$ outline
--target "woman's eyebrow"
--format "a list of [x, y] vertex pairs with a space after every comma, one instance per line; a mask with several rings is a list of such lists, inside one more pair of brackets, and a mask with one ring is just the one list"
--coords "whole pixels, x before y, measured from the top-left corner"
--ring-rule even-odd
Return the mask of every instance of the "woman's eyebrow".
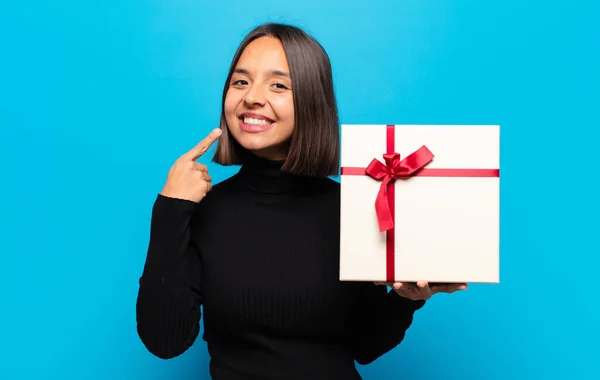
[[[290, 78], [290, 74], [287, 72], [281, 70], [273, 69], [268, 71], [269, 73], [274, 75], [287, 77]], [[243, 68], [237, 68], [233, 71], [236, 73], [242, 74], [249, 75], [249, 71], [247, 69]]]

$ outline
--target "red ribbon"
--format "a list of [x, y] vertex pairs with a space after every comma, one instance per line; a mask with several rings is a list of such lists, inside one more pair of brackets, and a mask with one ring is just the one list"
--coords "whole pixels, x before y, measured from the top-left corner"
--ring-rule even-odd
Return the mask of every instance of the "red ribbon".
[[367, 175], [382, 182], [375, 203], [375, 208], [380, 232], [386, 232], [386, 275], [388, 283], [395, 281], [395, 266], [394, 262], [395, 256], [395, 231], [394, 227], [395, 199], [395, 188], [394, 183], [397, 178], [416, 176], [455, 177], [499, 177], [499, 169], [428, 169], [424, 167], [433, 159], [434, 155], [427, 147], [423, 146], [400, 161], [400, 154], [395, 152], [395, 137], [393, 125], [388, 125], [386, 130], [387, 134], [386, 143], [387, 151], [383, 156], [384, 164], [374, 158], [366, 168], [350, 167], [342, 167], [341, 175]]
[[389, 153], [382, 155], [386, 164], [382, 163], [376, 159], [373, 159], [369, 166], [366, 168], [365, 173], [375, 179], [383, 181], [375, 201], [375, 207], [379, 225], [380, 232], [387, 231], [394, 227], [394, 222], [389, 204], [389, 194], [394, 192], [393, 180], [398, 178], [411, 176], [418, 170], [422, 168], [430, 162], [434, 157], [431, 151], [423, 145], [422, 147], [405, 158], [400, 161], [400, 154], [396, 153]]

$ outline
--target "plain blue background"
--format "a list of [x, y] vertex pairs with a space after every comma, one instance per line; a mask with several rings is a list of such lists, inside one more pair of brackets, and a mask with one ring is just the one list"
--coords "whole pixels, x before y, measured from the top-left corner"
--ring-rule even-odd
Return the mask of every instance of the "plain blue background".
[[[474, 285], [463, 294], [436, 296], [418, 315], [403, 345], [370, 366], [359, 368], [365, 379], [598, 379], [599, 329], [597, 281], [599, 259], [597, 157], [600, 100], [599, 7], [594, 1], [500, 1], [452, 0], [422, 1], [229, 1], [10, 1], [0, 4], [0, 137], [1, 199], [0, 224], [0, 379], [206, 379], [208, 358], [202, 339], [182, 357], [167, 362], [146, 353], [135, 331], [135, 302], [138, 280], [146, 253], [151, 206], [173, 160], [204, 137], [218, 122], [221, 90], [229, 62], [239, 41], [253, 26], [266, 21], [283, 21], [302, 26], [319, 39], [331, 55], [342, 123], [497, 124], [502, 125], [501, 246], [501, 285]], [[211, 166], [211, 171], [218, 182], [238, 169]]]

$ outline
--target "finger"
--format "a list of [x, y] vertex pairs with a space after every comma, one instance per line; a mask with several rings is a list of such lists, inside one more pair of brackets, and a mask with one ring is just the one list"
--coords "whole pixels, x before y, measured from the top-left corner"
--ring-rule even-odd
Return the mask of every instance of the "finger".
[[395, 282], [390, 285], [394, 290], [395, 290], [400, 293], [403, 293], [407, 295], [413, 296], [418, 295], [419, 291], [418, 287], [414, 284], [413, 284], [406, 282]]
[[203, 172], [208, 172], [208, 167], [205, 165], [197, 162], [196, 161], [194, 166], [196, 170]]
[[221, 135], [222, 132], [220, 128], [216, 128], [206, 137], [186, 154], [186, 158], [193, 160], [196, 160], [202, 156]]
[[421, 280], [417, 282], [417, 287], [419, 288], [420, 294], [422, 294], [423, 295], [425, 299], [429, 299], [433, 294], [433, 291], [431, 287], [428, 282], [429, 281]]
[[384, 286], [393, 287], [394, 282], [375, 282], [375, 285], [380, 285]]
[[439, 287], [435, 288], [434, 293], [446, 293], [451, 294], [449, 293], [453, 293], [458, 290], [457, 289], [451, 286], [446, 285], [446, 286]]
[[466, 283], [457, 283], [455, 284], [449, 284], [448, 287], [452, 289], [459, 290], [466, 290], [468, 286], [467, 285]]
[[418, 288], [419, 292], [427, 298], [432, 297], [433, 293], [432, 289], [428, 281], [423, 280], [419, 280], [416, 284], [417, 288]]
[[419, 288], [416, 284], [412, 283], [394, 282], [395, 283], [390, 283], [390, 285], [393, 289], [398, 290], [403, 289], [407, 291], [417, 291], [420, 289]]
[[419, 289], [415, 284], [399, 282], [392, 283], [393, 290], [399, 295], [411, 299], [418, 299], [422, 298]]
[[437, 293], [453, 293], [460, 290], [466, 290], [467, 288], [467, 284], [461, 283], [459, 284], [446, 284], [439, 286], [434, 287], [434, 292]]
[[425, 291], [419, 284], [415, 282], [410, 284], [410, 290], [416, 295], [422, 296], [421, 295], [426, 293], [426, 289]]

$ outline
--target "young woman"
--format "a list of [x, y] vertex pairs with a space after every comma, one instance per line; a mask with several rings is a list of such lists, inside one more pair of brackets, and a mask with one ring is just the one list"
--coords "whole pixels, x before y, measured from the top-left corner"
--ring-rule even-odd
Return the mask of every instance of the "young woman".
[[[391, 284], [392, 290], [378, 284], [339, 282], [339, 184], [327, 177], [337, 174], [339, 169], [338, 117], [330, 64], [327, 54], [314, 39], [298, 28], [279, 24], [266, 24], [255, 29], [244, 39], [234, 57], [225, 85], [220, 127], [175, 162], [153, 207], [150, 241], [137, 299], [137, 326], [140, 338], [149, 351], [160, 358], [172, 358], [185, 352], [198, 338], [201, 315], [204, 323], [203, 337], [209, 346], [211, 377], [216, 380], [251, 379], [360, 379], [354, 363], [369, 364], [399, 344], [412, 322], [414, 313], [436, 292], [451, 292], [465, 288], [465, 283], [431, 289], [424, 281], [417, 284]], [[196, 161], [218, 140], [214, 161], [223, 165], [242, 165], [237, 174], [213, 187], [207, 167]]]

